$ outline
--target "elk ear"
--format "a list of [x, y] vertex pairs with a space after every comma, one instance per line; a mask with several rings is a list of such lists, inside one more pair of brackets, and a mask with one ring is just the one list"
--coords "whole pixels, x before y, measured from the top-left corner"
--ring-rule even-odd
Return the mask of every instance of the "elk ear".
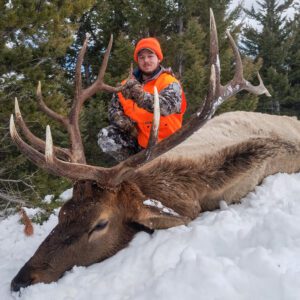
[[144, 205], [140, 209], [138, 215], [134, 221], [137, 223], [142, 225], [150, 229], [165, 229], [181, 225], [185, 225], [191, 221], [191, 219], [187, 217], [181, 216], [171, 209], [162, 205], [159, 201], [153, 199], [144, 201]]

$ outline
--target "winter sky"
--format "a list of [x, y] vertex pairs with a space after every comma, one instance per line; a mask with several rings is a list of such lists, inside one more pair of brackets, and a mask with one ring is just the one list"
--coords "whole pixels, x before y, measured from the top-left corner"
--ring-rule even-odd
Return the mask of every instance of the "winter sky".
[[[245, 1], [239, 0], [232, 0], [231, 6], [229, 7], [233, 8], [237, 6], [238, 4], [242, 2], [244, 8], [251, 9], [252, 6], [256, 9], [260, 7], [257, 4], [258, 1], [252, 0], [243, 0]], [[255, 21], [248, 18], [246, 18], [245, 20], [244, 18], [244, 23], [247, 24], [251, 25], [251, 26], [259, 28]], [[295, 12], [296, 11], [292, 8], [289, 8], [286, 12], [286, 14], [288, 18], [292, 18]], [[300, 3], [300, 0], [294, 0], [294, 3]], [[278, 3], [282, 3], [285, 1], [283, 0], [278, 0]], [[242, 17], [243, 19], [243, 16]]]

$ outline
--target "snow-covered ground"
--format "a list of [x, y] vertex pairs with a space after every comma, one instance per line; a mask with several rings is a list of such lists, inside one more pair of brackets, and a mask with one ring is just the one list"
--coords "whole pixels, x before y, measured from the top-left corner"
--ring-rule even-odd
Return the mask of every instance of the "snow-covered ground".
[[14, 299], [47, 300], [65, 300], [78, 299], [82, 300], [105, 299], [111, 300], [122, 299], [146, 300], [161, 299], [185, 299], [260, 300], [293, 300], [300, 299], [300, 173], [291, 175], [279, 174], [267, 178], [262, 185], [244, 199], [241, 204], [229, 206], [221, 202], [220, 210], [204, 213], [188, 225], [157, 231], [152, 235], [141, 232], [134, 239], [128, 247], [106, 261], [87, 267], [75, 267], [56, 283], [34, 285], [25, 289], [19, 294], [10, 292], [10, 281], [33, 253], [58, 220], [55, 214], [50, 219], [41, 226], [35, 225], [35, 233], [31, 238], [23, 235], [23, 226], [18, 222], [19, 216], [12, 216], [0, 222], [0, 298], [6, 300]]

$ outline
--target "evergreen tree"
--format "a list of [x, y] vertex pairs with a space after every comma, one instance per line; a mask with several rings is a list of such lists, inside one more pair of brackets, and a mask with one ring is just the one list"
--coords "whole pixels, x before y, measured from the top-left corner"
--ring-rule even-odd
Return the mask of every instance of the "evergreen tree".
[[79, 18], [86, 9], [90, 7], [93, 1], [78, 0], [58, 1], [12, 0], [0, 2], [0, 99], [1, 141], [2, 141], [0, 153], [2, 168], [6, 171], [0, 175], [10, 179], [19, 179], [32, 174], [31, 180], [34, 185], [37, 181], [44, 182], [40, 187], [40, 194], [49, 193], [56, 186], [66, 187], [66, 182], [60, 178], [55, 178], [39, 170], [24, 157], [11, 142], [8, 129], [9, 117], [13, 110], [15, 97], [18, 97], [23, 116], [30, 128], [38, 137], [45, 138], [45, 124], [51, 124], [55, 141], [62, 141], [62, 146], [66, 146], [67, 142], [66, 136], [62, 132], [59, 124], [53, 122], [37, 109], [35, 97], [35, 91], [38, 81], [42, 81], [44, 98], [49, 107], [62, 114], [67, 114], [67, 102], [71, 95], [70, 83], [66, 80], [60, 61], [73, 38], [74, 31], [78, 25]]
[[[164, 53], [163, 66], [171, 67], [182, 83], [188, 100], [188, 108], [187, 117], [198, 108], [205, 96], [208, 87], [209, 33], [209, 7], [213, 8], [218, 28], [222, 75], [222, 81], [226, 82], [233, 77], [233, 55], [225, 35], [225, 29], [230, 29], [237, 40], [240, 28], [233, 24], [239, 15], [240, 7], [227, 15], [228, 8], [231, 1], [185, 0], [168, 1], [162, 0], [112, 0], [40, 1], [31, 0], [27, 1], [2, 1], [0, 25], [0, 31], [3, 38], [0, 42], [1, 62], [0, 72], [1, 78], [0, 100], [5, 108], [0, 114], [5, 141], [0, 154], [5, 162], [10, 157], [15, 167], [9, 175], [21, 177], [30, 172], [36, 172], [36, 168], [12, 146], [8, 137], [8, 118], [13, 109], [13, 100], [16, 95], [19, 99], [24, 116], [32, 131], [43, 138], [45, 125], [50, 122], [55, 142], [67, 148], [67, 138], [60, 125], [53, 122], [37, 110], [34, 92], [38, 80], [42, 81], [44, 98], [48, 106], [62, 114], [66, 114], [73, 95], [73, 82], [76, 59], [86, 34], [90, 33], [89, 47], [83, 63], [83, 85], [90, 85], [96, 77], [111, 34], [114, 33], [114, 43], [105, 78], [108, 84], [115, 85], [127, 76], [129, 67], [132, 61], [134, 46], [139, 39], [148, 36], [155, 36], [161, 42]], [[82, 135], [88, 162], [100, 165], [110, 164], [109, 160], [100, 150], [97, 144], [97, 134], [100, 128], [107, 126], [107, 106], [112, 95], [100, 93], [85, 103], [80, 121]], [[244, 100], [234, 98], [222, 107], [222, 111], [236, 109], [252, 110], [256, 108], [257, 97], [247, 94]], [[57, 184], [66, 185], [65, 181], [50, 176], [40, 170], [33, 177], [34, 182], [44, 183], [43, 193], [51, 190]], [[245, 58], [246, 71], [252, 71], [245, 76], [248, 80], [260, 66], [259, 60], [254, 65], [251, 59]], [[74, 36], [74, 42], [70, 45]]]
[[291, 28], [291, 33], [290, 44], [291, 46], [289, 50], [288, 57], [288, 78], [290, 86], [289, 93], [288, 97], [283, 105], [286, 111], [288, 110], [291, 114], [296, 114], [300, 119], [300, 3], [295, 7], [297, 13], [295, 14], [294, 19], [290, 24]]
[[262, 27], [261, 31], [257, 31], [257, 29], [249, 26], [244, 29], [243, 48], [246, 55], [253, 57], [256, 61], [261, 57], [263, 62], [261, 74], [267, 87], [271, 93], [272, 97], [261, 96], [257, 110], [277, 114], [284, 113], [281, 109], [281, 105], [285, 102], [289, 92], [288, 66], [287, 62], [291, 39], [290, 40], [291, 29], [283, 13], [292, 6], [293, 0], [286, 0], [281, 4], [276, 0], [263, 0], [258, 3], [259, 8], [256, 12], [252, 6], [252, 10], [245, 10], [246, 14], [253, 19]]

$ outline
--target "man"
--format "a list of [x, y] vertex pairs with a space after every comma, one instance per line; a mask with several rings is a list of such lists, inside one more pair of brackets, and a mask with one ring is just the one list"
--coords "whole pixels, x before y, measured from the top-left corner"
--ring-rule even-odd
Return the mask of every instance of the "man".
[[125, 88], [122, 92], [113, 95], [109, 108], [109, 118], [111, 125], [101, 130], [98, 135], [98, 144], [103, 152], [107, 153], [114, 157], [117, 161], [121, 161], [147, 147], [153, 118], [154, 86], [158, 88], [161, 115], [158, 139], [160, 141], [176, 131], [182, 126], [182, 120], [186, 107], [186, 101], [180, 83], [174, 76], [171, 69], [166, 69], [160, 64], [163, 59], [163, 54], [158, 40], [152, 37], [141, 39], [136, 45], [134, 53], [134, 59], [137, 63], [138, 67], [133, 73], [133, 78], [123, 82]]

